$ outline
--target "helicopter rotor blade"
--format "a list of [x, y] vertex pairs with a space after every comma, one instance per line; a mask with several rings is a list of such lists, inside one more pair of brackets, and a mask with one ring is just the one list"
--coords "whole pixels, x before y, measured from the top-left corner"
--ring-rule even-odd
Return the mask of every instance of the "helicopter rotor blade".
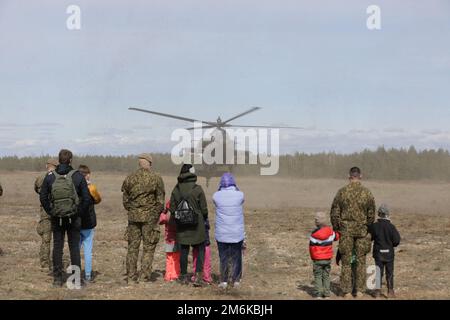
[[256, 126], [248, 125], [226, 125], [225, 128], [260, 128], [279, 129], [291, 129], [304, 130], [304, 128], [302, 127], [281, 126], [262, 126], [254, 125]]
[[[217, 128], [217, 126], [208, 125], [206, 126], [202, 126], [201, 129], [206, 129]], [[190, 128], [186, 128], [186, 130], [191, 130], [189, 131], [194, 130], [199, 128], [191, 127]]]
[[231, 118], [223, 122], [223, 124], [226, 124], [236, 119], [241, 117], [258, 110], [262, 108], [259, 107], [254, 107], [250, 109]]
[[148, 110], [139, 108], [129, 108], [129, 110], [134, 111], [142, 112], [156, 115], [164, 117], [171, 118], [184, 121], [193, 122], [200, 122], [205, 123], [209, 125], [216, 126], [216, 124], [212, 122], [204, 121], [190, 118], [173, 115], [159, 112], [153, 111]]

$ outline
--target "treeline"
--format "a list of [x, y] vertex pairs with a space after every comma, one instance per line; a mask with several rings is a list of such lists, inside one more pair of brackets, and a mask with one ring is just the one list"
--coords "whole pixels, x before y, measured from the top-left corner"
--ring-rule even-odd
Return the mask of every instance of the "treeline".
[[387, 150], [381, 147], [374, 151], [367, 150], [357, 153], [349, 154], [345, 155], [333, 153], [325, 153], [309, 155], [297, 153], [298, 154], [283, 156], [280, 160], [280, 174], [288, 176], [293, 176], [309, 178], [341, 178], [346, 175], [350, 167], [355, 166], [359, 166], [363, 171], [363, 175], [367, 178], [379, 180], [429, 180], [450, 181], [450, 154], [448, 150], [441, 149], [437, 150], [426, 150], [418, 152], [413, 146], [408, 149], [391, 149]]
[[[375, 151], [367, 150], [358, 153], [348, 154], [327, 153], [313, 154], [299, 153], [279, 156], [280, 165], [279, 176], [306, 178], [344, 178], [350, 166], [357, 166], [361, 167], [366, 178], [381, 180], [431, 180], [450, 181], [450, 153], [446, 149], [417, 151], [413, 146], [408, 149], [386, 149], [381, 147]], [[111, 172], [130, 172], [136, 168], [136, 156], [77, 156], [73, 165], [86, 164], [96, 171]], [[41, 171], [49, 155], [40, 157], [0, 157], [0, 170]], [[170, 158], [170, 154], [154, 154], [154, 166], [156, 170], [165, 175], [174, 175], [178, 173], [180, 167], [173, 164]], [[237, 166], [234, 171], [240, 175], [259, 175], [259, 166], [253, 165]]]
[[[126, 156], [89, 156], [91, 155], [79, 156], [75, 155], [74, 160], [73, 167], [77, 167], [81, 164], [88, 165], [93, 171], [110, 172], [130, 172], [136, 169], [137, 165], [137, 157], [132, 155]], [[14, 156], [4, 157], [0, 157], [0, 170], [31, 171], [41, 171], [45, 169], [45, 162], [52, 156], [46, 155], [45, 156], [35, 157], [21, 157], [21, 158]], [[172, 163], [170, 154], [152, 154], [155, 169], [163, 174], [175, 174], [179, 168]]]

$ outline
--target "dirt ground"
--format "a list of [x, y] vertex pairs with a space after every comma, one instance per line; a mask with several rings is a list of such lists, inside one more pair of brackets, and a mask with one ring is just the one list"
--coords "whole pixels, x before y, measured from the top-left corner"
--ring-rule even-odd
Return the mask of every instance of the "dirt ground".
[[[126, 243], [123, 238], [127, 221], [125, 212], [122, 207], [120, 187], [125, 175], [97, 173], [93, 178], [104, 198], [103, 203], [97, 207], [99, 225], [96, 230], [94, 253], [94, 270], [99, 272], [96, 282], [81, 290], [53, 289], [51, 276], [40, 270], [38, 259], [38, 248], [40, 239], [35, 230], [39, 209], [38, 199], [33, 190], [33, 183], [37, 173], [14, 173], [0, 172], [0, 178], [5, 192], [0, 201], [0, 247], [4, 252], [0, 259], [0, 299], [311, 299], [312, 281], [312, 268], [308, 252], [308, 236], [313, 227], [313, 212], [318, 209], [328, 210], [338, 188], [345, 184], [346, 180], [302, 180], [261, 177], [237, 179], [241, 189], [246, 193], [245, 217], [248, 240], [248, 248], [245, 254], [242, 288], [237, 291], [220, 292], [216, 284], [205, 288], [182, 287], [175, 283], [165, 283], [161, 276], [164, 269], [163, 233], [155, 254], [154, 269], [159, 276], [156, 282], [125, 286], [122, 281], [126, 251]], [[398, 228], [403, 238], [396, 257], [396, 289], [399, 299], [450, 299], [450, 184], [427, 182], [389, 183], [368, 181], [366, 185], [372, 189], [378, 203], [387, 202], [393, 209], [392, 221]], [[212, 248], [213, 272], [217, 280], [218, 266], [217, 248], [214, 242]], [[333, 265], [332, 280], [334, 290], [338, 287], [339, 266]], [[174, 177], [164, 177], [168, 197], [176, 181]], [[210, 203], [210, 218], [212, 223], [211, 238], [214, 238], [214, 216], [212, 204]], [[209, 200], [215, 188], [211, 187], [206, 191]], [[213, 180], [211, 186], [217, 186], [217, 180]], [[369, 255], [368, 264], [373, 261]], [[199, 182], [204, 185], [204, 179]]]

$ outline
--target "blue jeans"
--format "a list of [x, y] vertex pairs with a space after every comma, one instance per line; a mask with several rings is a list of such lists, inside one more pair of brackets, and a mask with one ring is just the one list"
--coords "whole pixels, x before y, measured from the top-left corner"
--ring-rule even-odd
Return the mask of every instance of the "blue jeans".
[[242, 271], [242, 251], [243, 241], [237, 243], [227, 243], [217, 242], [220, 260], [221, 282], [228, 282], [230, 275], [232, 283], [241, 281]]
[[95, 229], [85, 229], [80, 231], [81, 236], [80, 239], [80, 250], [82, 246], [84, 250], [85, 272], [85, 276], [86, 280], [91, 280], [92, 266], [92, 261], [93, 241], [94, 237]]

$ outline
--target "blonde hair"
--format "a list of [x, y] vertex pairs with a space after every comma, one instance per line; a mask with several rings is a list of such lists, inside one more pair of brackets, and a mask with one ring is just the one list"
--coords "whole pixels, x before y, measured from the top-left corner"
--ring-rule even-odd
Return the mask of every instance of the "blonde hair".
[[320, 211], [315, 213], [314, 217], [316, 225], [326, 225], [328, 222], [328, 218], [326, 213], [322, 211]]

